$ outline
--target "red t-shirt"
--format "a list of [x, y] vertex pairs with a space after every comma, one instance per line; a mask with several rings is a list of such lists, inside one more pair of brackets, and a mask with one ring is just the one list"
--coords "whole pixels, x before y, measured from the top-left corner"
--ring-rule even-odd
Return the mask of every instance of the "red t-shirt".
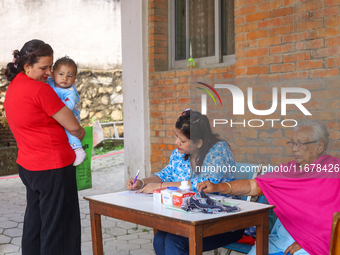
[[55, 169], [64, 167], [73, 163], [75, 159], [75, 154], [68, 142], [68, 139], [63, 127], [54, 119], [51, 116], [61, 110], [65, 105], [59, 98], [52, 88], [46, 83], [40, 82], [26, 76], [25, 74], [19, 73], [11, 82], [6, 93], [5, 103], [4, 103], [7, 120], [19, 147], [17, 163], [26, 169], [34, 171]]

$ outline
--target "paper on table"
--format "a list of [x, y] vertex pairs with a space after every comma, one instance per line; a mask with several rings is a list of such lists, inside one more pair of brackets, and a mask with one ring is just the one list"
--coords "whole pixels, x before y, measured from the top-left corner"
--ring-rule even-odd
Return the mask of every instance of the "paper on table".
[[142, 197], [140, 196], [152, 197], [153, 195], [154, 194], [139, 193], [135, 193], [137, 192], [136, 190], [130, 191], [132, 190], [129, 190], [121, 192], [117, 195], [122, 196], [138, 196]]

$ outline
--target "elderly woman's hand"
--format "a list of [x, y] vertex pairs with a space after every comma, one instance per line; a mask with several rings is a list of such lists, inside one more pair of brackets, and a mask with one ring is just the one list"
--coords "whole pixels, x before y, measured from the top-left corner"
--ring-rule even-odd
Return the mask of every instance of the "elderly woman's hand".
[[286, 255], [288, 252], [293, 255], [295, 252], [303, 248], [296, 242], [295, 242], [287, 248], [284, 253]]
[[214, 184], [209, 181], [203, 181], [205, 182], [198, 183], [197, 186], [197, 191], [201, 192], [203, 189], [204, 193], [209, 193], [218, 192], [218, 185]]

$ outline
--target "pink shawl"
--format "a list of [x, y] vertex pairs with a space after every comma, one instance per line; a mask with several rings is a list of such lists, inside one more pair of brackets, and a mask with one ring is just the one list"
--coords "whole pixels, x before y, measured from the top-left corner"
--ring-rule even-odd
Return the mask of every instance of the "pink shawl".
[[290, 169], [290, 172], [274, 172], [263, 175], [256, 178], [258, 184], [267, 199], [269, 203], [276, 206], [274, 210], [283, 225], [297, 243], [311, 255], [324, 255], [329, 254], [330, 243], [333, 213], [340, 211], [340, 159], [328, 155], [318, 157], [320, 158], [313, 163], [318, 167], [318, 171], [301, 173], [295, 161], [288, 162], [287, 164], [281, 164], [279, 169], [286, 170]]

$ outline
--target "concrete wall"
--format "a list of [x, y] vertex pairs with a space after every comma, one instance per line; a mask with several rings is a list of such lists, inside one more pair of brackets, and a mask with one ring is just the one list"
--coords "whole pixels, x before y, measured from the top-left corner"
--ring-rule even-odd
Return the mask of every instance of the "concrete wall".
[[97, 69], [113, 69], [121, 66], [122, 57], [121, 48], [121, 29], [120, 0], [98, 0], [94, 1], [82, 0], [55, 0], [51, 1], [43, 0], [0, 0], [0, 66], [3, 66], [13, 59], [12, 52], [16, 49], [20, 49], [26, 41], [33, 39], [40, 39], [51, 45], [55, 52], [55, 59], [67, 55], [74, 59], [78, 64], [80, 68]]
[[141, 170], [139, 177], [140, 179], [151, 175], [150, 164], [150, 138], [149, 115], [148, 84], [148, 40], [147, 36], [148, 20], [147, 0], [124, 0], [122, 3], [122, 27], [124, 27], [122, 32], [123, 72], [123, 88], [124, 106], [123, 110], [124, 116], [124, 134], [125, 180], [135, 176], [137, 169]]

